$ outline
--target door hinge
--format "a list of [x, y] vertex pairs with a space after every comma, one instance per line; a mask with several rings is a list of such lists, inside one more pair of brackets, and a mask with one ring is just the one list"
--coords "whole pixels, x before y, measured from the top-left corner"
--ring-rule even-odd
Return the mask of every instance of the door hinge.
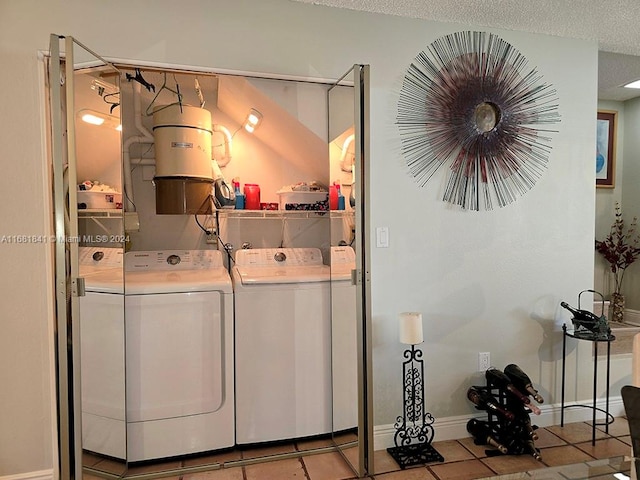
[[72, 293], [73, 296], [80, 297], [85, 296], [86, 293], [85, 288], [85, 279], [81, 277], [76, 278], [72, 279], [71, 285]]
[[362, 275], [360, 270], [354, 269], [352, 270], [351, 271], [351, 284], [354, 285], [361, 285], [362, 283]]

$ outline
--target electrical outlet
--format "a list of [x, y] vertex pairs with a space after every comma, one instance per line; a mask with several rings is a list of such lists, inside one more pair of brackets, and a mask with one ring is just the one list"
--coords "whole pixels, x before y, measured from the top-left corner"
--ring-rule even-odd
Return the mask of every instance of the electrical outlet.
[[490, 352], [479, 352], [478, 357], [478, 371], [480, 372], [484, 372], [488, 369], [490, 368]]
[[217, 232], [214, 230], [216, 229], [209, 229], [209, 232], [211, 233], [206, 234], [206, 243], [209, 244], [216, 244], [217, 242]]

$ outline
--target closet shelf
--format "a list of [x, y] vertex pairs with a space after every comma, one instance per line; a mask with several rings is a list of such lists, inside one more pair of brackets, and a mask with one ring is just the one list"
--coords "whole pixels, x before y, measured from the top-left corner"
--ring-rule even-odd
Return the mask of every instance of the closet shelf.
[[292, 218], [334, 218], [353, 217], [355, 211], [351, 210], [334, 210], [328, 211], [306, 210], [247, 210], [221, 209], [216, 212], [220, 218], [242, 218], [265, 219]]
[[78, 209], [78, 218], [116, 218], [121, 219], [123, 215], [122, 213], [122, 209]]

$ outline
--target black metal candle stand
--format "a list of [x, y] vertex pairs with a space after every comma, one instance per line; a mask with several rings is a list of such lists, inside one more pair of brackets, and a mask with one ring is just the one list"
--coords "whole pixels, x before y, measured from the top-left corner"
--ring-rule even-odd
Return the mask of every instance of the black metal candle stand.
[[434, 436], [433, 424], [435, 420], [431, 414], [425, 411], [424, 402], [424, 364], [421, 350], [412, 345], [411, 349], [407, 349], [404, 353], [403, 372], [403, 415], [398, 417], [394, 426], [396, 430], [394, 437], [394, 447], [387, 448], [388, 453], [395, 459], [401, 469], [411, 466], [435, 462], [443, 462], [444, 459], [431, 444]]

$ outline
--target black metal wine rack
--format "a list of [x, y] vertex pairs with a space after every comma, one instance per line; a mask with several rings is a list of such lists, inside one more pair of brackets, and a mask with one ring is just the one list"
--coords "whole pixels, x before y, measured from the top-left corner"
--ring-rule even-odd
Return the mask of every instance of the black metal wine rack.
[[[538, 437], [535, 432], [539, 427], [531, 423], [530, 415], [531, 411], [524, 403], [513, 394], [488, 379], [486, 386], [475, 386], [477, 390], [482, 390], [492, 395], [498, 402], [500, 406], [514, 415], [515, 419], [511, 420], [494, 411], [476, 406], [476, 408], [487, 412], [487, 421], [494, 439], [507, 449], [507, 455], [518, 455], [529, 454], [540, 460], [540, 451], [535, 445], [535, 441]], [[497, 449], [492, 448], [485, 451], [487, 456], [495, 456], [506, 454]], [[489, 445], [476, 438], [474, 443]]]

